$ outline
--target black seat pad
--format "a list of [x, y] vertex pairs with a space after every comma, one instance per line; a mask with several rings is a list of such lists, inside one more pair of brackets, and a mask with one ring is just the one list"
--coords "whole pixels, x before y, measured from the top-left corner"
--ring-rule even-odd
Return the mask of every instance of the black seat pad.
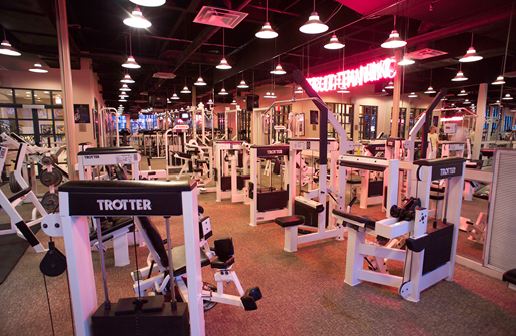
[[[110, 234], [118, 230], [127, 226], [131, 226], [130, 231], [134, 229], [132, 217], [120, 217], [116, 218], [111, 218], [109, 219], [105, 218], [101, 219], [101, 233], [104, 239]], [[90, 241], [97, 239], [97, 235], [96, 230], [90, 234]]]
[[177, 152], [175, 153], [178, 157], [186, 159], [191, 159], [191, 157], [192, 155], [187, 153], [181, 152]]
[[231, 256], [231, 257], [225, 260], [221, 260], [219, 257], [215, 257], [211, 262], [211, 267], [215, 269], [226, 269], [230, 267], [235, 261], [234, 256]]
[[296, 215], [292, 215], [294, 216], [289, 216], [279, 217], [275, 219], [275, 222], [279, 225], [284, 228], [289, 227], [301, 225], [305, 223], [305, 218], [304, 216]]
[[512, 284], [516, 284], [516, 269], [512, 269], [504, 273], [502, 279], [504, 280], [502, 281], [508, 282]]
[[375, 220], [369, 218], [364, 216], [360, 216], [347, 213], [335, 209], [331, 212], [335, 215], [354, 221], [362, 224], [366, 227], [373, 230], [375, 229]]
[[[160, 260], [155, 261], [159, 263], [164, 267], [167, 268], [169, 264], [167, 250], [159, 232], [155, 227], [148, 217], [138, 217], [142, 225], [144, 232], [148, 237], [151, 243], [152, 247], [148, 247], [154, 249], [158, 255]], [[172, 248], [172, 254], [173, 274], [176, 276], [186, 273], [186, 263], [185, 246], [183, 245]], [[210, 261], [202, 249], [200, 250], [201, 266], [202, 267], [209, 265]]]

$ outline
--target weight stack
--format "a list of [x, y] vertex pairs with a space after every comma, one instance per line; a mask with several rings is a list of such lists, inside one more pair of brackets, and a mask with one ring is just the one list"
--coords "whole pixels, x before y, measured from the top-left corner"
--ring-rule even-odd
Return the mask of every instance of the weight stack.
[[107, 311], [104, 304], [100, 306], [91, 318], [93, 336], [111, 336], [115, 335], [134, 336], [149, 336], [153, 335], [174, 336], [190, 336], [189, 325], [188, 307], [186, 303], [180, 302], [176, 303], [177, 309], [173, 310], [170, 303], [164, 301], [163, 296], [159, 295], [141, 298], [147, 300], [142, 309], [137, 309], [133, 303], [137, 298], [129, 298], [121, 299]]

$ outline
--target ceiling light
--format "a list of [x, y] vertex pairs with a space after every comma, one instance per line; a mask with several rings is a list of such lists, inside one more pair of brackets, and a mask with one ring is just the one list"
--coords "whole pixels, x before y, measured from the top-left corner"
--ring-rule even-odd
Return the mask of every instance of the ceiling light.
[[394, 89], [394, 83], [391, 81], [389, 81], [387, 85], [386, 87], [385, 85], [385, 89]]
[[266, 92], [266, 95], [265, 93], [264, 98], [271, 99], [277, 98], [277, 96], [273, 93], [275, 92]]
[[416, 93], [415, 92], [411, 92], [408, 96], [410, 98], [417, 98], [418, 97]]
[[117, 101], [122, 102], [127, 102], [127, 100], [122, 98], [121, 98]]
[[134, 57], [131, 54], [127, 59], [125, 63], [122, 64], [122, 67], [132, 69], [138, 69], [142, 67], [136, 62]]
[[459, 59], [459, 62], [465, 62], [465, 63], [478, 61], [482, 59], [483, 59], [483, 57], [477, 54], [475, 48], [472, 46], [470, 46], [466, 53], [463, 57]]
[[463, 89], [456, 95], [459, 96], [466, 96], [469, 94]]
[[12, 46], [7, 39], [4, 39], [0, 44], [1, 45], [0, 50], [0, 54], [10, 56], [19, 56], [22, 54], [13, 47]]
[[180, 93], [187, 94], [191, 93], [191, 92], [187, 86], [185, 84], [184, 88], [180, 91]]
[[222, 57], [221, 61], [220, 62], [216, 67], [218, 69], [223, 70], [227, 70], [233, 68], [229, 64], [225, 58], [226, 57]]
[[173, 100], [179, 100], [180, 99], [178, 95], [174, 92], [171, 98]]
[[264, 39], [272, 39], [277, 37], [278, 35], [278, 33], [274, 30], [269, 22], [265, 22], [265, 23], [258, 32], [254, 33], [257, 38]]
[[347, 89], [349, 88], [343, 87], [345, 88], [340, 88], [335, 92], [340, 93], [349, 93], [351, 92]]
[[429, 86], [426, 91], [423, 92], [426, 94], [432, 94], [437, 92], [434, 90], [432, 86]]
[[122, 91], [131, 91], [131, 90], [125, 82], [119, 90]]
[[125, 92], [122, 92], [119, 96], [120, 98], [124, 98], [129, 97]]
[[391, 49], [399, 48], [404, 47], [407, 43], [407, 42], [401, 39], [399, 34], [397, 30], [395, 29], [391, 31], [391, 32], [388, 39], [384, 42], [381, 45], [382, 48]]
[[128, 73], [124, 75], [123, 79], [120, 80], [121, 83], [125, 83], [130, 84], [135, 83], [135, 82]]
[[123, 20], [123, 23], [128, 26], [135, 28], [139, 28], [144, 29], [148, 28], [152, 25], [150, 21], [146, 19], [138, 6], [137, 6], [127, 18]]
[[511, 93], [507, 93], [502, 99], [503, 100], [513, 100], [513, 97], [509, 94]]
[[149, 7], [157, 7], [161, 6], [166, 3], [166, 0], [129, 0], [133, 3], [137, 5]]
[[231, 103], [231, 105], [237, 105], [237, 104], [236, 100], [233, 99]]
[[228, 95], [228, 93], [223, 86], [220, 91], [219, 90], [218, 95]]
[[300, 87], [302, 86], [297, 86], [295, 90], [294, 91], [295, 94], [301, 94], [305, 91]]
[[332, 50], [335, 50], [344, 48], [345, 46], [344, 44], [340, 42], [336, 35], [337, 34], [333, 34], [328, 43], [324, 45], [324, 48]]
[[302, 33], [309, 34], [317, 34], [325, 32], [328, 30], [328, 26], [321, 21], [317, 12], [313, 11], [310, 15], [308, 21], [299, 28], [299, 29]]
[[212, 99], [210, 98], [207, 103], [209, 105], [213, 105], [214, 104]]
[[451, 81], [465, 81], [469, 79], [463, 75], [465, 74], [460, 70], [459, 70], [454, 78], [451, 79]]
[[237, 88], [238, 88], [242, 89], [249, 88], [248, 84], [246, 83], [244, 79], [243, 78], [237, 86]]
[[497, 77], [495, 81], [490, 84], [494, 85], [500, 85], [505, 84], [505, 81], [503, 76], [501, 75]]
[[415, 62], [414, 60], [410, 58], [405, 55], [404, 55], [402, 59], [397, 64], [400, 66], [405, 66], [414, 64]]
[[207, 85], [206, 82], [205, 83], [203, 79], [200, 75], [197, 80], [194, 84], [196, 86], [205, 86]]
[[278, 64], [274, 70], [270, 71], [271, 74], [278, 75], [282, 75], [286, 74], [286, 72], [281, 65], [281, 64], [278, 63]]
[[32, 68], [29, 69], [30, 72], [39, 73], [46, 73], [49, 71], [45, 69], [44, 69], [41, 64], [37, 63], [35, 63]]
[[463, 104], [467, 104], [465, 105], [470, 104], [472, 103], [468, 100], [470, 99], [465, 99], [463, 102]]

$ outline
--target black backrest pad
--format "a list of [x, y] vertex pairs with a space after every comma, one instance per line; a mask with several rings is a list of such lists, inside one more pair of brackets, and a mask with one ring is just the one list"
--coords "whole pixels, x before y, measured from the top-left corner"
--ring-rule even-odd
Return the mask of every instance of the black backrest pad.
[[450, 225], [430, 233], [422, 238], [416, 239], [409, 238], [407, 241], [407, 249], [418, 252], [424, 250], [423, 275], [436, 269], [450, 261], [451, 252], [453, 237], [454, 227], [451, 223]]
[[143, 232], [148, 238], [153, 248], [159, 256], [161, 265], [166, 268], [168, 265], [168, 258], [166, 249], [161, 236], [159, 232], [148, 217], [138, 217], [141, 223], [142, 228], [144, 232]]

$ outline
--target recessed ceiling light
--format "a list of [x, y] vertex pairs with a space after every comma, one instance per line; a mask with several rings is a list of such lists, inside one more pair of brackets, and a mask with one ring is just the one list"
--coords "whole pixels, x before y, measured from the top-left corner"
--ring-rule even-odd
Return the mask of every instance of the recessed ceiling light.
[[151, 22], [144, 17], [142, 12], [138, 6], [137, 6], [126, 19], [123, 20], [123, 23], [128, 26], [135, 28], [144, 29], [149, 28], [152, 24]]
[[129, 0], [133, 3], [137, 5], [148, 7], [158, 7], [164, 5], [166, 2], [166, 0]]

